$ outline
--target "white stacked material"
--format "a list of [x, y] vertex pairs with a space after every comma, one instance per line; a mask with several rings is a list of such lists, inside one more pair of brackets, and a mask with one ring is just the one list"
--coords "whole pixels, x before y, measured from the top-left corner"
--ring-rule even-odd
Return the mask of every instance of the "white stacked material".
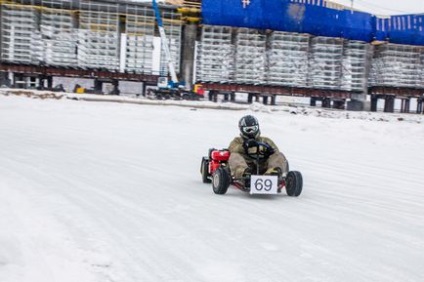
[[374, 57], [372, 61], [372, 65], [370, 74], [369, 83], [372, 86], [408, 87], [423, 87], [422, 76], [422, 65], [420, 61], [422, 57], [422, 53], [423, 47], [406, 45], [390, 44], [383, 44], [385, 45], [376, 46], [374, 52]]
[[345, 41], [344, 45], [342, 67], [342, 74], [341, 89], [348, 91], [365, 91], [367, 86], [367, 67], [368, 59], [370, 52], [370, 45], [365, 42], [359, 41]]
[[235, 60], [235, 83], [263, 84], [265, 81], [265, 63], [266, 35], [262, 34], [257, 29], [241, 28], [236, 29], [235, 43], [236, 47]]
[[341, 87], [342, 66], [343, 50], [343, 40], [338, 38], [322, 37], [314, 37], [311, 41], [309, 67], [308, 85], [312, 88], [327, 89], [340, 89]]
[[153, 50], [154, 30], [155, 24], [154, 17], [151, 7], [146, 7], [128, 6], [127, 9], [126, 30], [125, 70], [138, 73], [152, 73]]
[[45, 53], [45, 61], [47, 65], [62, 66], [77, 66], [77, 58], [76, 53], [77, 47], [76, 42], [44, 39]]
[[[162, 14], [163, 25], [167, 38], [169, 44], [168, 46], [170, 51], [171, 57], [175, 67], [176, 72], [179, 73], [181, 56], [181, 50], [182, 22], [180, 18], [180, 15], [172, 11], [163, 11]], [[168, 66], [164, 46], [162, 45], [161, 45], [160, 72], [162, 76], [168, 74]], [[163, 44], [162, 40], [161, 44]]]
[[45, 52], [44, 58], [47, 65], [60, 66], [77, 66], [78, 63], [77, 58], [77, 42], [76, 21], [75, 12], [65, 9], [64, 5], [70, 6], [72, 0], [43, 0], [43, 4], [44, 8], [42, 9], [40, 27], [41, 32], [43, 36]]
[[110, 70], [119, 70], [120, 62], [120, 46], [119, 21], [118, 4], [111, 4], [89, 1], [81, 1], [80, 4], [79, 24], [80, 28], [78, 34], [78, 66], [85, 68], [102, 68]]
[[1, 59], [8, 62], [28, 64], [35, 63], [39, 63], [34, 61], [36, 57], [33, 57], [32, 52], [33, 34], [37, 29], [39, 18], [39, 12], [32, 6], [26, 6], [2, 3], [1, 8], [1, 32], [2, 30], [1, 39], [2, 44], [1, 47]]
[[31, 37], [31, 56], [32, 60], [31, 60], [33, 64], [39, 64], [39, 63], [44, 61], [44, 50], [45, 50], [43, 42], [41, 33], [37, 30], [35, 30]]
[[424, 48], [421, 48], [420, 60], [421, 64], [420, 79], [419, 87], [424, 88]]
[[235, 48], [232, 42], [232, 28], [225, 26], [217, 26], [203, 25], [202, 30], [201, 42], [198, 46], [198, 52], [196, 62], [196, 81], [221, 82], [232, 82], [234, 78], [235, 65], [234, 64], [234, 54]]
[[276, 85], [281, 85], [297, 87], [307, 87], [308, 65], [309, 39], [309, 35], [307, 34], [290, 33], [286, 32], [274, 31], [269, 37], [269, 49], [267, 53], [267, 63], [266, 80], [267, 84]]

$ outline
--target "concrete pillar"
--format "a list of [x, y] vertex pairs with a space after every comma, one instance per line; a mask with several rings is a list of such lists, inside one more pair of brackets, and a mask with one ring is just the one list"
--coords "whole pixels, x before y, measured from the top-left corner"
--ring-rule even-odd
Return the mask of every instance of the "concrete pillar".
[[47, 76], [47, 86], [48, 88], [52, 88], [53, 86], [53, 77], [49, 76], [48, 78]]
[[418, 114], [422, 114], [423, 112], [423, 103], [424, 99], [420, 98], [418, 98], [417, 101], [417, 112]]
[[406, 98], [408, 99], [402, 99], [401, 102], [401, 107], [400, 111], [403, 113], [409, 113], [410, 105], [410, 98]]
[[253, 101], [253, 95], [255, 94], [251, 93], [248, 93], [248, 101], [247, 101], [250, 105]]
[[[146, 95], [146, 91], [147, 85], [144, 81], [142, 84], [142, 92], [141, 94], [144, 98]], [[139, 95], [137, 92], [136, 96], [139, 97]]]
[[333, 108], [338, 109], [345, 109], [345, 101], [341, 100], [343, 101], [338, 100], [340, 101], [333, 101]]
[[183, 26], [182, 43], [182, 51], [181, 69], [182, 67], [181, 74], [182, 80], [185, 81], [186, 87], [188, 89], [192, 89], [193, 77], [194, 60], [195, 54], [195, 43], [197, 36], [197, 25], [188, 23]]
[[95, 79], [94, 82], [94, 88], [95, 94], [101, 94], [102, 92], [102, 85], [103, 85], [102, 81], [101, 81], [97, 79]]
[[388, 112], [393, 113], [394, 111], [394, 107], [395, 97], [393, 96], [386, 96], [385, 100], [384, 111], [384, 112]]
[[377, 110], [378, 96], [376, 95], [371, 95], [371, 112], [376, 112]]
[[235, 102], [235, 94], [233, 91], [230, 95], [230, 100], [231, 102]]
[[327, 98], [324, 98], [322, 101], [322, 107], [327, 108], [331, 108], [331, 99]]
[[263, 96], [263, 104], [266, 105], [268, 104], [268, 96]]
[[208, 95], [209, 101], [217, 102], [218, 100], [218, 91], [214, 90], [210, 90]]
[[258, 94], [253, 94], [255, 98], [255, 102], [259, 102], [259, 100], [260, 98]]
[[110, 94], [116, 95], [120, 95], [119, 84], [119, 80], [115, 80], [112, 82], [113, 88], [112, 93]]
[[272, 95], [271, 98], [271, 105], [276, 105], [276, 95]]
[[310, 106], [314, 106], [315, 108], [317, 99], [316, 97], [311, 97], [310, 100]]

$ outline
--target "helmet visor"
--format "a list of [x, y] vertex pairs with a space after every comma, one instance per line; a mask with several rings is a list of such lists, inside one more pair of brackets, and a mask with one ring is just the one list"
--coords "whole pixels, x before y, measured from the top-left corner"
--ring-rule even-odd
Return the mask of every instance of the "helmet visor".
[[246, 126], [242, 127], [243, 134], [244, 133], [248, 135], [252, 135], [256, 133], [258, 131], [259, 127], [260, 126], [257, 125], [253, 126]]

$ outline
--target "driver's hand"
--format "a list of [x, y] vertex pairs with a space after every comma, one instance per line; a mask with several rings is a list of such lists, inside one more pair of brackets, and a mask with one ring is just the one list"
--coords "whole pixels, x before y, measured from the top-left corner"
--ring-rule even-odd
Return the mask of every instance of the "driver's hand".
[[265, 148], [264, 149], [267, 155], [268, 156], [272, 155], [275, 151], [268, 143], [264, 143], [267, 145], [263, 147]]
[[256, 140], [252, 139], [248, 139], [244, 141], [243, 146], [246, 150], [247, 149], [251, 147], [257, 146], [258, 144], [258, 142]]

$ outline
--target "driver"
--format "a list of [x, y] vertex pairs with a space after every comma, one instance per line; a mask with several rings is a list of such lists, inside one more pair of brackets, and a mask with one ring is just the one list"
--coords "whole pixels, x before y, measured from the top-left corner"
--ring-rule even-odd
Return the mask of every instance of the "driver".
[[249, 179], [252, 173], [256, 174], [258, 168], [255, 163], [258, 163], [259, 169], [259, 174], [267, 174], [278, 175], [279, 179], [288, 173], [288, 163], [284, 155], [279, 150], [273, 141], [269, 137], [260, 136], [260, 132], [258, 120], [253, 115], [246, 115], [239, 120], [239, 124], [240, 136], [233, 139], [229, 146], [230, 156], [228, 163], [233, 177], [237, 179]]

